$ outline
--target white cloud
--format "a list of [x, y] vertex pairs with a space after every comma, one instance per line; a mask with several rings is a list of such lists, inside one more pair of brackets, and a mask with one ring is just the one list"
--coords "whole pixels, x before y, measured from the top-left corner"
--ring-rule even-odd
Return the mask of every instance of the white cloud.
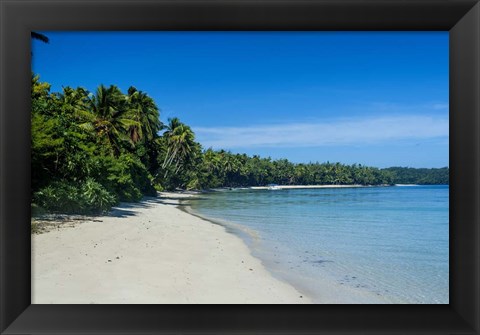
[[251, 147], [313, 147], [343, 145], [360, 145], [382, 143], [386, 141], [411, 140], [417, 140], [448, 137], [449, 123], [448, 118], [442, 118], [426, 116], [411, 115], [407, 116], [378, 117], [358, 119], [345, 119], [323, 122], [259, 125], [244, 127], [193, 127], [198, 141], [206, 148], [211, 147], [218, 149], [244, 148]]

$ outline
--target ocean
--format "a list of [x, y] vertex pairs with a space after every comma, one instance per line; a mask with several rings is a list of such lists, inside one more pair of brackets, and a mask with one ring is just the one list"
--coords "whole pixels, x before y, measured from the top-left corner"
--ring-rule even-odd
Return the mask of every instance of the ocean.
[[225, 226], [227, 230], [242, 237], [252, 251], [276, 277], [290, 283], [318, 303], [449, 304], [449, 187], [445, 185], [430, 186], [405, 186], [350, 188], [298, 189], [268, 190], [235, 189], [202, 194], [198, 199], [188, 200], [189, 211]]

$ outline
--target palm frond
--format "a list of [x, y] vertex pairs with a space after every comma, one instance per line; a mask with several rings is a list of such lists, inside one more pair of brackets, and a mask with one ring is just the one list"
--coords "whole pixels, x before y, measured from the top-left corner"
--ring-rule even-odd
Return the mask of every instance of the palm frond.
[[32, 31], [31, 34], [31, 38], [38, 40], [39, 40], [45, 43], [49, 43], [49, 38], [43, 34]]

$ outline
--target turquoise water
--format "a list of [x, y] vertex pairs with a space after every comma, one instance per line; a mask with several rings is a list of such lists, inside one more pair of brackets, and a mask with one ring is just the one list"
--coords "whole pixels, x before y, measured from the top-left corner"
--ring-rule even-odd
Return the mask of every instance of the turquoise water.
[[[358, 294], [362, 303], [417, 303], [449, 304], [449, 268], [448, 264], [449, 226], [448, 186], [396, 186], [389, 187], [271, 190], [233, 190], [206, 194], [190, 202], [191, 209], [200, 215], [221, 222], [244, 238], [253, 251], [274, 274], [291, 283], [317, 302], [353, 303], [348, 298]], [[332, 295], [324, 290], [327, 286], [336, 293]], [[324, 300], [330, 294], [330, 299]]]

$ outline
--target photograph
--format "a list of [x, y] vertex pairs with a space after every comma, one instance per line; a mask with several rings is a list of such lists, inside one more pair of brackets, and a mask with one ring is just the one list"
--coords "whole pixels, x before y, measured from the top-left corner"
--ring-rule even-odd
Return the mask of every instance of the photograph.
[[31, 32], [31, 154], [31, 304], [450, 304], [449, 245], [450, 162], [449, 141], [449, 31], [82, 31], [36, 30]]

